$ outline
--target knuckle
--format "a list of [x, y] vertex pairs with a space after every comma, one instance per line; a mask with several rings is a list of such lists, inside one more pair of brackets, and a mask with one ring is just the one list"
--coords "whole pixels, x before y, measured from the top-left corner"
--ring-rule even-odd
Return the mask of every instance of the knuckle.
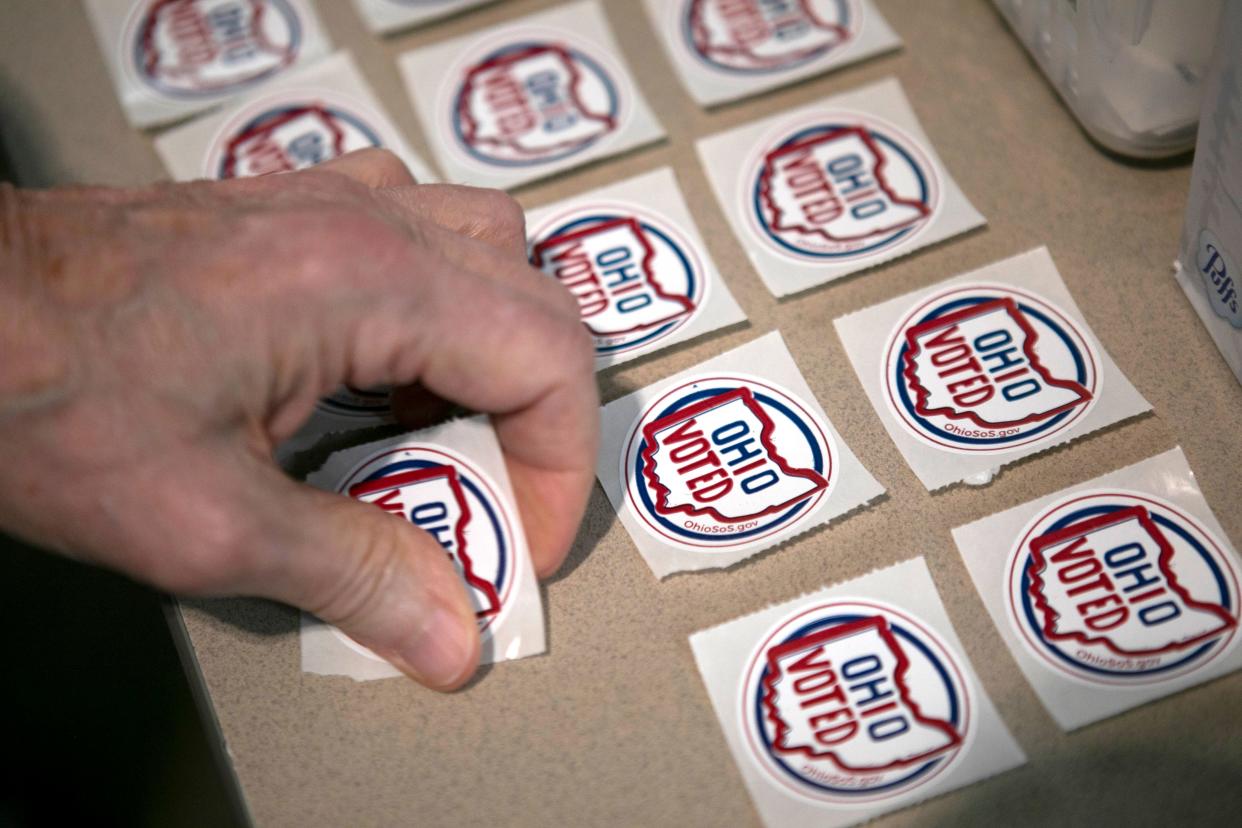
[[554, 352], [562, 355], [567, 364], [573, 368], [594, 374], [594, 343], [588, 331], [578, 318], [576, 313], [572, 318], [559, 316], [556, 318]]
[[579, 301], [564, 284], [553, 278], [548, 278], [543, 272], [535, 271], [539, 277], [541, 282], [549, 286], [548, 293], [560, 313], [578, 323], [578, 327], [582, 328]]
[[355, 155], [379, 172], [383, 173], [386, 177], [393, 178], [406, 175], [409, 171], [405, 164], [392, 150], [381, 147], [371, 147], [355, 151]]
[[511, 196], [499, 190], [487, 189], [482, 191], [482, 208], [488, 221], [507, 238], [525, 239], [525, 212], [519, 203]]
[[197, 595], [208, 595], [231, 591], [249, 578], [259, 557], [259, 549], [252, 536], [235, 528], [225, 526], [220, 528], [200, 527], [196, 534], [186, 538], [176, 555], [168, 555], [166, 550], [152, 558], [152, 579], [157, 586], [170, 592]]

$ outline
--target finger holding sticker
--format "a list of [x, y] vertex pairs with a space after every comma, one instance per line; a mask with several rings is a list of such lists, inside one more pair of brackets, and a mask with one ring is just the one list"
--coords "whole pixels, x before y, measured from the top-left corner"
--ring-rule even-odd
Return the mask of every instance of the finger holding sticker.
[[[554, 570], [568, 550], [585, 507], [596, 451], [598, 412], [590, 343], [569, 297], [512, 253], [508, 266], [525, 277], [527, 288], [447, 257], [429, 240], [451, 232], [405, 212], [362, 180], [393, 180], [390, 155], [375, 153], [291, 174], [130, 190], [83, 189], [37, 192], [0, 190], [3, 213], [14, 232], [0, 233], [0, 314], [6, 355], [0, 375], [0, 446], [11, 461], [0, 474], [0, 524], [3, 530], [181, 594], [267, 596], [311, 611], [429, 687], [451, 690], [471, 676], [481, 651], [477, 615], [502, 601], [515, 568], [499, 565], [519, 516], [531, 545], [529, 576]], [[396, 494], [432, 492], [445, 507], [441, 523], [393, 519], [382, 506], [397, 495], [362, 485], [343, 497], [294, 483], [272, 463], [273, 449], [298, 431], [325, 395], [342, 410], [367, 411], [383, 401], [383, 387], [415, 387], [493, 416], [498, 471], [462, 463], [453, 475], [402, 480]], [[502, 474], [512, 483], [511, 505], [489, 545], [479, 533], [491, 523], [484, 497]], [[37, 247], [11, 242], [39, 238]]]

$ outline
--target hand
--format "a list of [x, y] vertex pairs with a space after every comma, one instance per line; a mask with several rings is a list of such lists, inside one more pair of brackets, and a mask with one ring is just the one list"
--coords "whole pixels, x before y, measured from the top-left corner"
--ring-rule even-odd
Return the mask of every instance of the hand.
[[367, 504], [312, 489], [287, 478], [271, 461], [273, 447], [304, 423], [317, 399], [344, 382], [362, 387], [391, 383], [493, 415], [538, 574], [556, 570], [576, 534], [593, 475], [599, 425], [591, 347], [571, 295], [526, 264], [522, 212], [513, 200], [496, 191], [415, 183], [401, 162], [387, 152], [369, 149], [304, 172], [227, 182], [163, 185], [137, 190], [83, 189], [25, 192], [0, 185], [0, 510], [0, 528], [68, 555], [116, 569], [176, 594], [265, 596], [292, 604], [331, 622], [430, 688], [452, 689], [467, 681], [477, 664], [479, 640], [472, 608], [450, 562], [430, 535]]

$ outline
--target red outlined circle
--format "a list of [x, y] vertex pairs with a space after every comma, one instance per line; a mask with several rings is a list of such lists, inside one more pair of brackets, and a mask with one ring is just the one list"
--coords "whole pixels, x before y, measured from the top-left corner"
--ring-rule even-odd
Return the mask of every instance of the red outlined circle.
[[1205, 660], [1153, 678], [1110, 679], [1077, 671], [1047, 654], [1044, 643], [1033, 635], [1027, 624], [1020, 617], [1013, 590], [1022, 577], [1016, 568], [1020, 560], [1025, 563], [1028, 556], [1023, 552], [1033, 537], [1043, 533], [1038, 530], [1054, 521], [1056, 514], [1088, 501], [1103, 500], [1115, 505], [1118, 499], [1136, 501], [1169, 513], [1179, 519], [1215, 557], [1222, 570], [1227, 574], [1234, 601], [1234, 618], [1242, 620], [1242, 609], [1237, 564], [1211, 533], [1198, 522], [1169, 502], [1153, 496], [1125, 490], [1100, 490], [1077, 495], [1054, 503], [1028, 522], [1019, 540], [1010, 551], [1005, 573], [1004, 593], [1010, 624], [1030, 653], [1059, 673], [1085, 684], [1124, 687], [1156, 684], [1172, 680], [1203, 668], [1230, 649], [1237, 632], [1236, 626], [1222, 636]]
[[[1092, 409], [1102, 394], [1103, 380], [1094, 344], [1086, 332], [1056, 305], [1030, 292], [1005, 285], [981, 282], [940, 291], [924, 300], [904, 316], [890, 335], [880, 364], [881, 383], [889, 410], [907, 433], [924, 443], [961, 454], [1000, 453], [1049, 440], [1081, 420]], [[1039, 310], [1056, 318], [1067, 332], [1072, 334], [1089, 367], [1089, 391], [1093, 397], [1075, 410], [1074, 414], [1051, 431], [1039, 433], [1027, 439], [996, 446], [965, 447], [936, 438], [913, 422], [893, 391], [892, 373], [895, 369], [893, 362], [911, 322], [931, 306], [959, 294], [989, 295], [997, 292], [1001, 297], [1012, 296], [1036, 306]]]
[[[775, 625], [753, 651], [741, 683], [737, 708], [746, 742], [753, 758], [783, 788], [805, 798], [841, 806], [863, 806], [893, 798], [930, 782], [954, 765], [969, 749], [974, 738], [972, 715], [972, 689], [959, 665], [959, 660], [946, 643], [924, 623], [889, 604], [873, 600], [846, 598], [828, 600], [809, 608], [798, 610]], [[897, 791], [889, 791], [873, 796], [834, 796], [795, 784], [781, 769], [773, 765], [771, 758], [754, 730], [751, 709], [768, 650], [778, 636], [794, 627], [805, 624], [808, 616], [840, 611], [847, 612], [857, 608], [866, 608], [893, 619], [917, 632], [920, 636], [950, 668], [955, 687], [962, 699], [962, 723], [958, 729], [963, 743], [943, 755], [949, 759], [931, 774]]]
[[[755, 544], [777, 534], [790, 531], [814, 513], [818, 504], [836, 488], [836, 446], [826, 428], [795, 395], [783, 388], [742, 373], [726, 373], [693, 377], [664, 392], [647, 406], [632, 425], [621, 456], [620, 479], [625, 490], [629, 508], [649, 532], [662, 541], [684, 548], [706, 553], [732, 551]], [[633, 490], [630, 473], [636, 459], [636, 453], [643, 442], [643, 428], [652, 413], [663, 407], [670, 398], [682, 391], [705, 383], [726, 383], [721, 391], [739, 387], [757, 388], [779, 398], [797, 412], [814, 431], [825, 457], [823, 477], [828, 480], [828, 486], [811, 496], [806, 508], [790, 522], [780, 524], [761, 534], [749, 536], [738, 542], [730, 543], [699, 543], [672, 536], [649, 517]]]

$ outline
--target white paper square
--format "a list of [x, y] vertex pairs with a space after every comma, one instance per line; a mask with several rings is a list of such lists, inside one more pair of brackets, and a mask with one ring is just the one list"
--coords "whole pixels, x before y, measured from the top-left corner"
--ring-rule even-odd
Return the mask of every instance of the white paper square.
[[858, 272], [983, 225], [985, 221], [953, 181], [919, 124], [897, 80], [889, 79], [699, 140], [696, 147], [714, 192], [761, 279], [775, 296], [785, 296]]
[[1147, 460], [953, 530], [954, 539], [976, 587], [1003, 639], [1044, 705], [1062, 728], [1072, 730], [1242, 668], [1242, 650], [1238, 645], [1240, 559], [1204, 499], [1180, 447]]
[[[255, 4], [232, 0], [196, 0], [164, 5], [155, 0], [86, 0], [86, 9], [115, 88], [130, 123], [138, 128], [159, 125], [211, 108], [228, 99], [248, 92], [294, 67], [311, 64], [331, 51], [331, 44], [312, 6], [305, 0], [259, 0]], [[152, 17], [149, 12], [159, 5], [158, 13]]]
[[960, 481], [983, 485], [1004, 465], [1145, 412], [1150, 408], [1094, 336], [1061, 278], [1046, 248], [1042, 247], [834, 320], [834, 324], [863, 387], [886, 429], [913, 470], [929, 491]]
[[759, 0], [643, 0], [649, 19], [687, 90], [698, 103], [709, 106], [754, 95], [898, 48], [901, 42], [870, 0], [810, 0], [800, 3], [768, 3]]
[[773, 828], [834, 827], [856, 824], [1021, 766], [1026, 757], [1007, 729], [968, 663], [922, 556], [691, 635], [695, 659], [736, 764], [764, 824]]
[[[428, 531], [441, 541], [464, 581], [478, 614], [482, 640], [481, 663], [512, 660], [542, 653], [546, 645], [541, 599], [520, 517], [498, 441], [486, 417], [455, 420], [424, 430], [337, 452], [306, 482], [318, 488], [382, 504]], [[361, 681], [402, 675], [397, 669], [331, 626], [303, 613], [300, 634], [303, 672], [327, 675], [346, 675]], [[420, 513], [419, 522], [410, 515]]]
[[597, 476], [619, 517], [654, 574], [660, 578], [675, 572], [727, 567], [864, 505], [885, 492], [840, 437], [806, 383], [777, 331], [604, 406]]
[[177, 180], [234, 178], [306, 168], [354, 150], [377, 146], [392, 150], [405, 162], [418, 181], [435, 181], [435, 176], [420, 157], [411, 150], [358, 69], [350, 52], [339, 52], [315, 64], [284, 75], [265, 85], [261, 90], [229, 105], [220, 111], [168, 131], [155, 139], [155, 147], [171, 176]]
[[560, 279], [578, 300], [584, 321], [595, 342], [597, 371], [746, 320], [715, 265], [679, 190], [672, 170], [666, 167], [527, 213], [527, 229], [532, 261], [552, 277]]
[[496, 0], [353, 0], [358, 12], [371, 31], [378, 33], [389, 33], [429, 23], [435, 20], [487, 4]]
[[399, 67], [444, 174], [454, 182], [508, 189], [595, 160], [651, 143], [665, 134], [633, 80], [599, 6], [592, 0], [560, 6], [465, 36], [404, 53], [399, 59]]

